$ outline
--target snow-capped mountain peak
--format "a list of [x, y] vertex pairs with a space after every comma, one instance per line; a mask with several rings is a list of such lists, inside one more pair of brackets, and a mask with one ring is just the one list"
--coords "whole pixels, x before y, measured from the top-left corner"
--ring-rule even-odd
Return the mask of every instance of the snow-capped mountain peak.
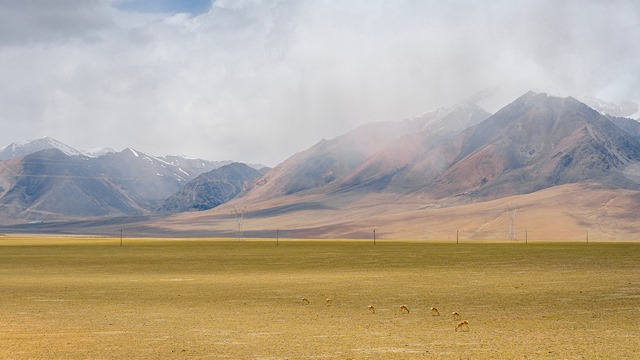
[[109, 148], [103, 148], [98, 147], [94, 148], [86, 149], [82, 150], [82, 153], [86, 156], [94, 158], [100, 157], [107, 154], [117, 152], [113, 149]]
[[607, 101], [597, 98], [593, 96], [586, 96], [578, 100], [604, 115], [609, 115], [619, 117], [634, 117], [638, 115], [640, 110], [638, 104], [632, 101], [624, 101], [616, 103]]
[[1, 150], [0, 151], [0, 160], [5, 160], [24, 156], [39, 151], [53, 148], [57, 149], [70, 156], [75, 156], [84, 155], [82, 152], [65, 144], [50, 137], [43, 137], [34, 140], [15, 142], [10, 144]]

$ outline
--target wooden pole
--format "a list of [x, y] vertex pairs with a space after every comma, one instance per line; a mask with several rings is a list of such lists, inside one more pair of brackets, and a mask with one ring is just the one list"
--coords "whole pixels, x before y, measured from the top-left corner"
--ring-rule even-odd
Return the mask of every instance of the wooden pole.
[[525, 230], [525, 244], [529, 243], [528, 242], [528, 230]]
[[456, 230], [456, 244], [459, 244], [459, 232], [460, 231]]
[[376, 231], [374, 228], [373, 233], [373, 243], [375, 247], [376, 244]]
[[121, 228], [121, 237], [120, 235], [121, 241], [120, 245], [122, 248], [123, 244], [123, 231]]
[[276, 232], [276, 236], [277, 242], [276, 240], [276, 245], [279, 246], [279, 229], [277, 229]]

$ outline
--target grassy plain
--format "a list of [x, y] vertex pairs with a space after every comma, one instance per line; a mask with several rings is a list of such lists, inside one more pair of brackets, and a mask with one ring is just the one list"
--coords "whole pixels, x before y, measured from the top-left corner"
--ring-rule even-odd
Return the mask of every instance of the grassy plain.
[[[0, 359], [48, 358], [188, 358], [285, 359], [314, 358], [362, 359], [452, 358], [553, 359], [640, 358], [640, 243], [466, 243], [462, 244], [386, 241], [376, 243], [357, 241], [279, 241], [256, 241], [125, 239], [121, 248], [119, 239], [77, 238], [17, 238], [0, 236]], [[458, 311], [470, 324], [469, 331], [455, 332], [451, 311]], [[399, 314], [399, 305], [407, 305], [411, 314]], [[439, 308], [441, 316], [430, 316], [431, 306]], [[369, 304], [376, 306], [375, 315], [366, 310]], [[301, 302], [302, 296], [310, 299], [308, 306]]]

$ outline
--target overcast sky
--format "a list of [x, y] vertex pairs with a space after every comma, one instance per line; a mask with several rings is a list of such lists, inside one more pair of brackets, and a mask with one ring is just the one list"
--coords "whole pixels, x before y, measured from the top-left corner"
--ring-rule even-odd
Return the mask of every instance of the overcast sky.
[[488, 106], [509, 102], [529, 89], [579, 97], [590, 94], [610, 101], [627, 100], [640, 101], [640, 1], [537, 0], [533, 1], [325, 0], [215, 0], [19, 0], [0, 0], [0, 146], [49, 135], [75, 148], [110, 147], [119, 150], [129, 146], [155, 155], [182, 154], [210, 159], [258, 162], [273, 166], [324, 138], [333, 138], [369, 121], [397, 120], [453, 104], [481, 90], [500, 88], [501, 97]]

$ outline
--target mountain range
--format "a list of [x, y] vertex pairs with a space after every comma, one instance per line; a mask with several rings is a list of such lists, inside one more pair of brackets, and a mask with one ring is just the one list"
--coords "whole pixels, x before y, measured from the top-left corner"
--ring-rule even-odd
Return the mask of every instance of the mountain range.
[[5, 222], [26, 221], [57, 221], [80, 218], [105, 217], [148, 214], [158, 210], [167, 199], [192, 180], [204, 173], [229, 165], [231, 161], [211, 161], [172, 155], [157, 157], [129, 148], [119, 152], [105, 150], [100, 154], [79, 151], [51, 138], [43, 138], [28, 142], [12, 144], [4, 148], [0, 153], [5, 160], [0, 162], [0, 207]]
[[[257, 235], [269, 234], [268, 225], [290, 230], [289, 235], [303, 237], [369, 237], [372, 229], [383, 226], [393, 236], [421, 237], [438, 233], [419, 226], [427, 223], [426, 213], [441, 220], [432, 226], [439, 228], [457, 216], [448, 211], [465, 212], [466, 208], [503, 201], [493, 217], [478, 226], [484, 231], [501, 226], [506, 237], [505, 210], [524, 197], [536, 206], [544, 206], [530, 199], [552, 192], [558, 196], [570, 196], [563, 204], [589, 202], [589, 192], [600, 192], [609, 199], [602, 204], [568, 208], [556, 207], [541, 216], [540, 224], [552, 224], [554, 219], [564, 219], [566, 228], [597, 228], [607, 237], [613, 236], [612, 224], [622, 223], [630, 235], [639, 229], [636, 215], [640, 200], [640, 150], [639, 123], [634, 120], [604, 115], [572, 97], [560, 98], [530, 91], [492, 115], [486, 114], [473, 122], [474, 107], [456, 106], [439, 112], [467, 120], [468, 124], [451, 129], [429, 126], [429, 115], [393, 123], [370, 124], [331, 140], [325, 140], [283, 162], [257, 181], [253, 189], [208, 213], [207, 221], [220, 220], [219, 232], [234, 228], [232, 222], [221, 222], [234, 206], [247, 206], [246, 228], [254, 227]], [[199, 224], [199, 216], [177, 216], [165, 222], [165, 227], [184, 230]], [[610, 205], [624, 192], [628, 206], [612, 212]], [[576, 186], [583, 188], [585, 199], [575, 198]], [[362, 147], [363, 139], [371, 139], [374, 145]], [[558, 195], [554, 190], [572, 189]], [[488, 213], [478, 212], [474, 215], [483, 218]], [[594, 211], [602, 215], [585, 218]]]
[[[608, 118], [573, 98], [558, 98], [531, 92], [524, 95], [491, 116], [485, 113], [475, 121], [471, 121], [475, 108], [457, 108], [448, 114], [469, 119], [467, 126], [458, 126], [447, 131], [434, 132], [430, 122], [423, 117], [399, 124], [394, 129], [407, 130], [394, 133], [387, 130], [388, 124], [381, 123], [362, 128], [331, 141], [323, 141], [306, 151], [292, 157], [268, 173], [246, 197], [253, 201], [296, 193], [347, 194], [377, 192], [389, 192], [399, 194], [425, 193], [437, 198], [458, 197], [472, 197], [490, 198], [531, 192], [561, 184], [588, 181], [599, 181], [613, 188], [632, 188], [638, 185], [624, 176], [624, 168], [640, 159], [639, 122], [630, 119]], [[369, 154], [360, 150], [358, 139], [375, 138], [375, 134], [385, 134], [386, 141], [375, 140], [376, 147], [369, 147]]]
[[[139, 221], [126, 220], [129, 231], [151, 235], [231, 236], [239, 225], [231, 214], [238, 208], [246, 209], [246, 234], [271, 237], [274, 228], [283, 229], [283, 234], [302, 237], [367, 237], [372, 228], [384, 227], [390, 237], [441, 237], [445, 226], [464, 228], [476, 237], [494, 232], [505, 235], [505, 208], [526, 204], [533, 225], [547, 229], [554, 220], [562, 219], [564, 227], [580, 233], [582, 228], [598, 229], [604, 238], [638, 233], [637, 209], [640, 204], [640, 122], [618, 115], [638, 109], [630, 105], [622, 112], [611, 114], [571, 97], [562, 98], [529, 91], [492, 115], [471, 101], [419, 115], [409, 119], [368, 124], [330, 140], [322, 140], [311, 148], [295, 154], [274, 168], [258, 170], [243, 164], [224, 164], [179, 158], [155, 157], [129, 149], [96, 156], [59, 146], [23, 155], [35, 147], [11, 145], [0, 152], [0, 180], [0, 206], [6, 222], [38, 219], [57, 220], [55, 228], [70, 232], [110, 233], [123, 224], [112, 220], [121, 215], [141, 215]], [[28, 226], [17, 224], [2, 231], [27, 231]], [[83, 219], [65, 227], [64, 221]], [[53, 229], [38, 223], [38, 230]], [[596, 197], [604, 203], [591, 203]], [[465, 220], [459, 214], [468, 214]]]

